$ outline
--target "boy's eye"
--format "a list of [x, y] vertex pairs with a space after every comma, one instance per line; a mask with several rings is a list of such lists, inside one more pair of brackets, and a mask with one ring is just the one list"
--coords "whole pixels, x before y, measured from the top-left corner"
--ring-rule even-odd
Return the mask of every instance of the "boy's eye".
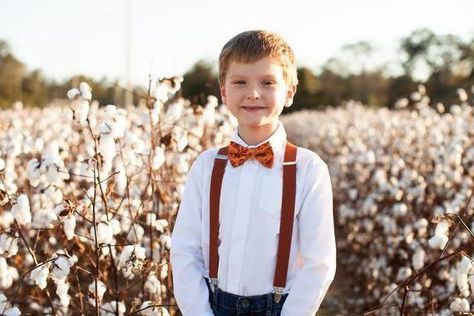
[[239, 81], [234, 81], [234, 84], [245, 84], [245, 81], [241, 80], [237, 80]]
[[264, 81], [264, 83], [263, 81], [264, 85], [272, 85], [276, 82], [272, 81]]

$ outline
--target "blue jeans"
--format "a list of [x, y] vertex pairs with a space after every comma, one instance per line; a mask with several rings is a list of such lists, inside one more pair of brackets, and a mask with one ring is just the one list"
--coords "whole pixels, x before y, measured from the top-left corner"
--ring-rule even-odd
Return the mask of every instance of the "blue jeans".
[[204, 278], [206, 282], [209, 292], [209, 301], [215, 316], [279, 316], [288, 294], [282, 295], [279, 303], [275, 303], [273, 297], [272, 293], [254, 296], [241, 296], [226, 292], [217, 287], [216, 287], [214, 293], [211, 289], [208, 278]]

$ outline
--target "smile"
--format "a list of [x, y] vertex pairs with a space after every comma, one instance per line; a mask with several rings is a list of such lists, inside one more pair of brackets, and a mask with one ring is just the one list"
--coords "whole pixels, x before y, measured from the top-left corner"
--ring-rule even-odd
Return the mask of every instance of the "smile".
[[244, 111], [253, 112], [257, 112], [257, 111], [265, 109], [265, 107], [249, 107], [243, 106], [242, 109], [246, 110]]

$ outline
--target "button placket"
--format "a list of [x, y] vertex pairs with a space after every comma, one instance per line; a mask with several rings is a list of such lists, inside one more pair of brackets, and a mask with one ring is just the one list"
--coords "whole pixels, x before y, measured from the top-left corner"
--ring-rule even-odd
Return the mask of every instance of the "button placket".
[[239, 292], [240, 278], [242, 268], [244, 251], [248, 226], [250, 207], [251, 200], [249, 198], [252, 194], [257, 166], [250, 161], [240, 167], [242, 172], [240, 182], [236, 208], [234, 215], [230, 242], [230, 246], [228, 274], [228, 290], [232, 292]]

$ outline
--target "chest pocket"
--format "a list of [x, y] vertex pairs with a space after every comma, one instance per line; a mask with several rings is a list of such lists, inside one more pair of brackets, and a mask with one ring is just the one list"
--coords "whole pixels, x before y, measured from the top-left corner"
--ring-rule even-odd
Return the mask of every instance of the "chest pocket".
[[272, 218], [279, 223], [281, 215], [282, 195], [282, 176], [267, 176], [262, 179], [262, 185], [261, 194], [259, 200], [259, 208]]

